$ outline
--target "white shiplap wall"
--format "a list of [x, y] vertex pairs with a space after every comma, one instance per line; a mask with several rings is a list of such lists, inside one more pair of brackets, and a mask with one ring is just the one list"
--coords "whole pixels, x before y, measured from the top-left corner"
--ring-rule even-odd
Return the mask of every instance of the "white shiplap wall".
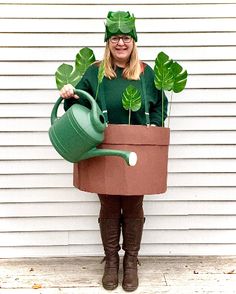
[[236, 1], [205, 0], [200, 1], [168, 0], [157, 1], [151, 0], [135, 0], [111, 1], [53, 0], [16, 1], [0, 1], [0, 189], [0, 257], [28, 256], [97, 255], [103, 253], [97, 223], [99, 205], [96, 195], [81, 192], [72, 187], [72, 165], [61, 159], [51, 147], [47, 134], [50, 112], [58, 94], [55, 89], [54, 72], [62, 62], [72, 63], [77, 52], [84, 46], [93, 48], [97, 58], [101, 58], [103, 53], [104, 19], [109, 10], [128, 10], [134, 13], [137, 18], [140, 57], [152, 65], [157, 53], [162, 50], [181, 63], [189, 72], [187, 88], [183, 93], [174, 96], [172, 108], [168, 191], [165, 195], [145, 196], [146, 221], [141, 254], [156, 255], [236, 254], [236, 69]]

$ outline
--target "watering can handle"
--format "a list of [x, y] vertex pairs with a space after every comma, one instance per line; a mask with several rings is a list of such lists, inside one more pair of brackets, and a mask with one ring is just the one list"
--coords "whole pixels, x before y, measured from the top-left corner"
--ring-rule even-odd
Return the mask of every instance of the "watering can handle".
[[[96, 102], [92, 96], [88, 93], [85, 91], [78, 89], [74, 89], [74, 94], [81, 96], [90, 102], [91, 106], [91, 110], [92, 114], [91, 116], [91, 120], [94, 125], [96, 125], [96, 128], [99, 128], [99, 124], [97, 124], [97, 118], [101, 119], [101, 115], [100, 113], [98, 116], [98, 112], [99, 108]], [[55, 124], [54, 123], [58, 118], [58, 116], [57, 115], [59, 106], [64, 99], [61, 97], [59, 97], [54, 106], [51, 113], [51, 125]], [[101, 130], [99, 131], [103, 131], [104, 128], [101, 125]], [[104, 118], [104, 117], [102, 118], [103, 120]]]

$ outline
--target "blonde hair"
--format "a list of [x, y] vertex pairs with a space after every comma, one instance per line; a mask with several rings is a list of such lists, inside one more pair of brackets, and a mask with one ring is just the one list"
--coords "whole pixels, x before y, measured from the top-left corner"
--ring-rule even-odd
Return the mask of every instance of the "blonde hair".
[[[140, 78], [141, 69], [140, 60], [139, 62], [137, 47], [135, 42], [133, 42], [133, 49], [131, 53], [129, 61], [123, 71], [123, 76], [125, 79], [132, 80], [139, 80]], [[111, 53], [109, 46], [109, 45], [108, 41], [106, 44], [103, 61], [104, 61], [104, 73], [107, 78], [111, 79], [116, 78], [115, 67]]]

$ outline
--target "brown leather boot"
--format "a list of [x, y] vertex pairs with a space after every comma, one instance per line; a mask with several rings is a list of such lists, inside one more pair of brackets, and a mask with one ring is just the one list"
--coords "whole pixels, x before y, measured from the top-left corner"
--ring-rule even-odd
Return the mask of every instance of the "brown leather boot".
[[122, 223], [123, 243], [122, 247], [125, 252], [123, 263], [123, 271], [124, 269], [122, 286], [125, 291], [131, 292], [136, 290], [138, 286], [138, 271], [137, 267], [138, 261], [138, 253], [140, 246], [142, 236], [143, 226], [145, 219], [143, 218], [139, 219], [131, 218], [124, 218]]
[[115, 289], [118, 285], [119, 258], [118, 252], [120, 249], [119, 243], [121, 226], [119, 218], [111, 219], [107, 219], [99, 218], [99, 222], [102, 241], [104, 249], [105, 255], [104, 259], [106, 263], [105, 262], [104, 272], [102, 280], [103, 287], [107, 290], [111, 290]]

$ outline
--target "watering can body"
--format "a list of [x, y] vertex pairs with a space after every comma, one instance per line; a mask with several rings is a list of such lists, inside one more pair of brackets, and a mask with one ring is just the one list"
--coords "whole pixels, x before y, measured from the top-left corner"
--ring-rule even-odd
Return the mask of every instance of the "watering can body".
[[127, 164], [131, 165], [135, 165], [137, 160], [137, 155], [133, 152], [119, 150], [99, 149], [95, 148], [102, 143], [104, 139], [104, 131], [106, 127], [106, 123], [103, 115], [95, 100], [85, 91], [75, 89], [75, 94], [81, 96], [89, 101], [91, 105], [91, 110], [79, 104], [74, 104], [58, 119], [57, 114], [58, 108], [63, 99], [60, 97], [54, 106], [51, 115], [51, 126], [49, 130], [49, 136], [52, 144], [59, 154], [68, 161], [73, 163], [96, 156], [120, 156], [126, 160]]

